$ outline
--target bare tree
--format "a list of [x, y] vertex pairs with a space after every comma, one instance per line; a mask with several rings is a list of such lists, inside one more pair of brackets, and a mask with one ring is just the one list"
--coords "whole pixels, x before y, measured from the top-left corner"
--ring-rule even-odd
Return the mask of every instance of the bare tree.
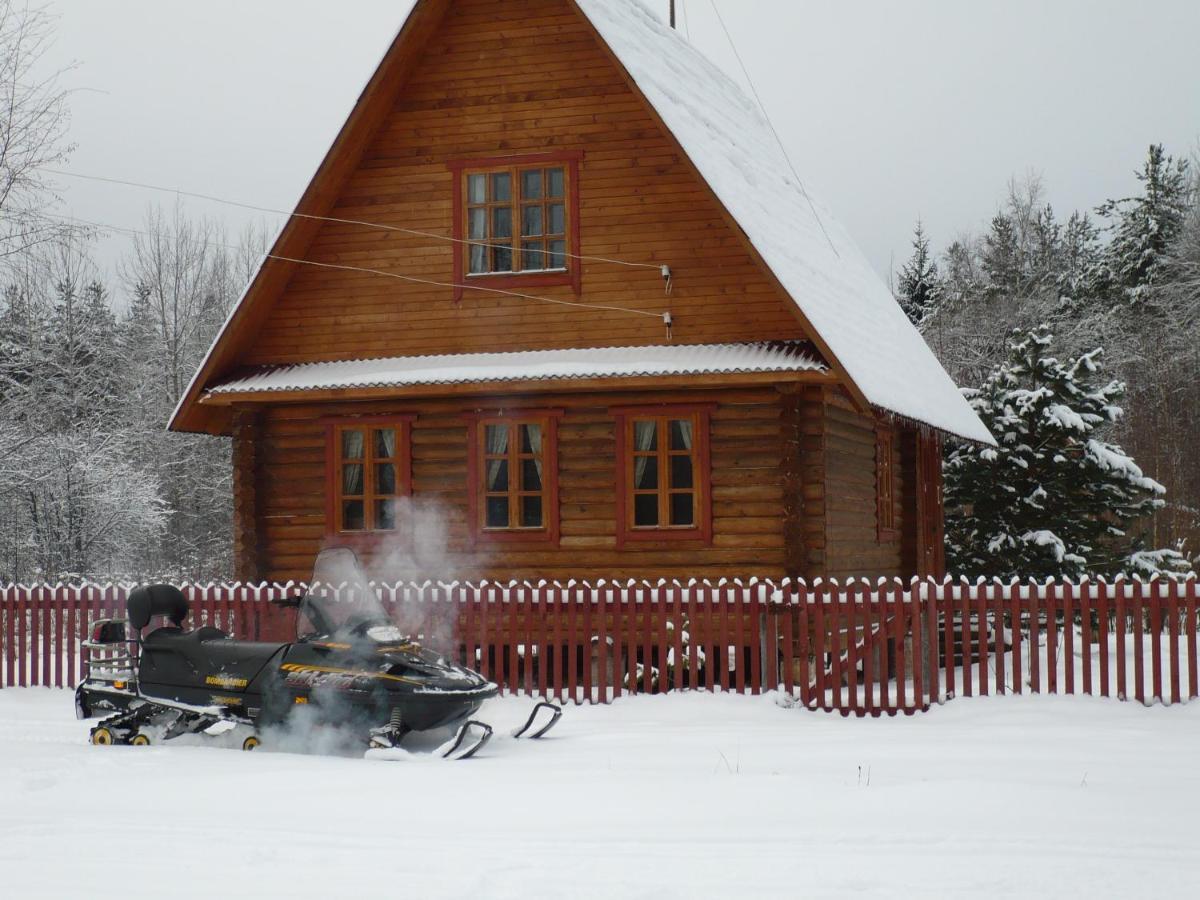
[[46, 58], [52, 41], [53, 19], [46, 9], [13, 0], [0, 0], [0, 261], [55, 236], [64, 226], [43, 214], [56, 197], [45, 169], [66, 160], [73, 148], [66, 138], [69, 123], [68, 92], [60, 84], [64, 69], [46, 69]]

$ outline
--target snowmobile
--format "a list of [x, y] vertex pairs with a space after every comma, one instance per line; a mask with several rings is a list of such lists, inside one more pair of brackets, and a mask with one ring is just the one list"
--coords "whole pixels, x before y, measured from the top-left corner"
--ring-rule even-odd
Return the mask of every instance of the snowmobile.
[[[172, 585], [141, 586], [129, 593], [126, 620], [101, 620], [92, 627], [88, 675], [76, 690], [76, 712], [83, 719], [103, 710], [114, 713], [90, 730], [90, 741], [97, 745], [126, 744], [141, 746], [190, 734], [211, 733], [245, 724], [254, 730], [242, 743], [243, 750], [257, 749], [270, 726], [287, 727], [289, 718], [302, 712], [307, 722], [359, 735], [371, 750], [396, 750], [408, 734], [450, 728], [457, 731], [439, 751], [445, 758], [464, 759], [475, 755], [493, 735], [492, 727], [471, 717], [499, 690], [483, 676], [428, 649], [395, 625], [364, 578], [353, 551], [337, 548], [319, 554], [311, 590], [277, 602], [296, 611], [298, 638], [290, 643], [236, 641], [215, 627], [182, 628], [190, 609], [184, 594]], [[561, 707], [541, 701], [513, 737], [541, 738], [558, 723]], [[161, 616], [168, 622], [142, 636], [152, 621]], [[339, 592], [318, 587], [339, 584]]]

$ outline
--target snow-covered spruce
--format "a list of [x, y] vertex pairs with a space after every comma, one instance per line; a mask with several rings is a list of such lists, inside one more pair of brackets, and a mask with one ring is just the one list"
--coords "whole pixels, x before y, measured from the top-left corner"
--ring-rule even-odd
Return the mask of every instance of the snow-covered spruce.
[[1013, 335], [1009, 360], [996, 368], [980, 389], [964, 391], [975, 410], [996, 437], [999, 447], [957, 446], [946, 460], [947, 550], [950, 570], [963, 575], [1001, 577], [1111, 575], [1121, 572], [1146, 574], [1185, 567], [1182, 557], [1171, 549], [1148, 550], [1136, 533], [1139, 522], [1163, 506], [1164, 487], [1146, 475], [1120, 447], [1103, 440], [1103, 431], [1123, 414], [1118, 403], [1125, 391], [1123, 382], [1103, 380], [1099, 349], [1064, 362], [1051, 355], [1052, 337], [1045, 327]]

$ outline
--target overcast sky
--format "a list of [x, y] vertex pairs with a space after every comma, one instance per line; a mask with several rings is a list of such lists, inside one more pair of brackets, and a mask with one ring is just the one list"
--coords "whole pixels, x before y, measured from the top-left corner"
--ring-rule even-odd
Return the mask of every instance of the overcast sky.
[[[715, 0], [808, 189], [833, 208], [883, 276], [908, 255], [911, 227], [919, 214], [938, 246], [989, 219], [1010, 177], [1034, 171], [1044, 176], [1049, 199], [1064, 213], [1134, 189], [1133, 171], [1152, 140], [1188, 156], [1200, 142], [1200, 1], [1177, 0]], [[72, 137], [78, 146], [69, 167], [77, 172], [156, 183], [291, 210], [408, 10], [412, 0], [52, 0], [60, 17], [56, 59], [79, 63], [66, 79], [74, 88]], [[78, 218], [136, 227], [150, 202], [175, 203], [172, 197], [62, 178], [66, 209]], [[709, 0], [681, 0], [684, 24], [693, 43], [744, 83]], [[223, 219], [236, 231], [248, 215], [197, 201], [185, 201], [186, 210]], [[127, 237], [105, 241], [103, 258], [111, 264]], [[669, 0], [646, 0], [665, 16]]]

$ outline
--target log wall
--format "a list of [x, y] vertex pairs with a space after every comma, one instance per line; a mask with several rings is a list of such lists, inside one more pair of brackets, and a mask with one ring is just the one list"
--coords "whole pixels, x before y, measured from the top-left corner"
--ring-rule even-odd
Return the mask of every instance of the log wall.
[[893, 470], [895, 474], [896, 539], [880, 540], [877, 527], [876, 484], [876, 427], [874, 419], [852, 409], [849, 404], [834, 397], [826, 407], [824, 443], [825, 447], [826, 570], [821, 574], [839, 579], [854, 576], [908, 577], [915, 573], [912, 562], [904, 557], [905, 534], [914, 528], [916, 523], [911, 507], [904, 503], [905, 485], [912, 477], [912, 464], [902, 451], [903, 439], [894, 442]]
[[[326, 534], [325, 508], [326, 460], [324, 417], [354, 414], [416, 414], [412, 427], [414, 501], [420, 509], [438, 509], [447, 526], [446, 554], [439, 571], [419, 573], [435, 577], [507, 579], [568, 579], [612, 577], [685, 578], [750, 576], [779, 577], [785, 574], [782, 397], [773, 387], [737, 390], [545, 396], [534, 401], [500, 397], [492, 401], [426, 400], [402, 404], [275, 406], [265, 413], [257, 461], [261, 496], [258, 504], [265, 562], [263, 576], [272, 580], [307, 579]], [[616, 531], [614, 422], [608, 408], [618, 404], [715, 403], [711, 421], [713, 536], [711, 547], [688, 542], [628, 544], [618, 551]], [[558, 546], [542, 544], [471, 545], [467, 516], [467, 429], [462, 414], [477, 409], [523, 408], [562, 408], [558, 431], [561, 538]]]

